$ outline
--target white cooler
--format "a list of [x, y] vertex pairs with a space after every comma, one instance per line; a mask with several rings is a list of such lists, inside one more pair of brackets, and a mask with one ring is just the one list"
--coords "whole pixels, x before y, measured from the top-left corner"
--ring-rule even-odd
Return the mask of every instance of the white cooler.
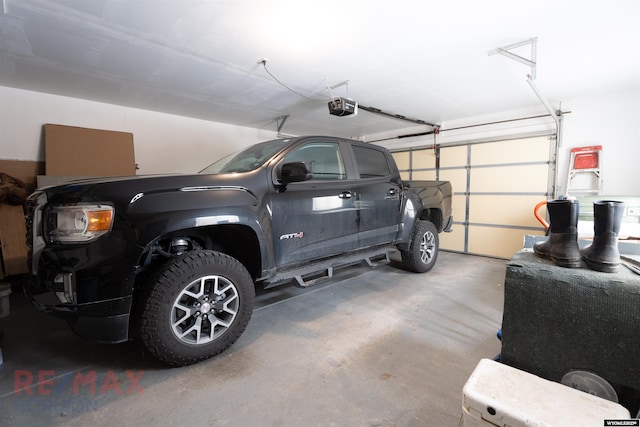
[[461, 426], [472, 427], [506, 426], [510, 427], [533, 426], [539, 427], [548, 426], [559, 426], [602, 427], [605, 420], [630, 420], [630, 413], [626, 408], [618, 404], [572, 388], [488, 359], [482, 359], [464, 386], [462, 404], [463, 413]]

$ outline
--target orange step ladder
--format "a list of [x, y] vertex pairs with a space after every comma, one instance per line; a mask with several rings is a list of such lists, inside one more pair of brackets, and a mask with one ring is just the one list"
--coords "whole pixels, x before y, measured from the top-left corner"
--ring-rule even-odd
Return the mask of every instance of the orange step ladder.
[[569, 195], [600, 195], [602, 191], [602, 186], [603, 182], [601, 170], [601, 163], [602, 145], [593, 146], [575, 147], [570, 149], [570, 158], [566, 192]]

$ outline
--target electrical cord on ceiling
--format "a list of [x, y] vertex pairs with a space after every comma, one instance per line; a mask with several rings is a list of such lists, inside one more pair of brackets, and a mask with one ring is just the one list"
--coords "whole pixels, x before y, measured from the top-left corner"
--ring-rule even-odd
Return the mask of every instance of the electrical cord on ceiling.
[[[331, 102], [337, 98], [334, 94], [332, 89], [338, 86], [345, 84], [347, 85], [347, 99], [348, 97], [348, 80], [333, 86], [327, 86], [327, 90], [331, 93], [331, 97], [327, 99], [320, 99], [307, 96], [293, 89], [281, 81], [269, 71], [266, 65], [269, 59], [263, 58], [257, 63], [262, 64], [267, 74], [276, 82], [291, 92], [303, 98], [314, 101], [323, 102]], [[357, 104], [360, 109], [376, 114], [395, 119], [408, 121], [419, 124], [433, 127], [435, 132], [439, 132], [439, 126], [422, 120], [409, 118], [401, 115], [388, 113], [376, 108], [361, 105]], [[406, 135], [401, 137], [407, 137], [412, 135]]]
[[262, 59], [264, 60], [259, 61], [263, 66], [268, 75], [275, 81], [280, 85], [282, 86], [291, 92], [303, 98], [314, 101], [325, 102], [328, 100], [326, 99], [320, 99], [307, 96], [293, 89], [285, 84], [281, 81], [267, 69], [266, 63], [266, 59]]

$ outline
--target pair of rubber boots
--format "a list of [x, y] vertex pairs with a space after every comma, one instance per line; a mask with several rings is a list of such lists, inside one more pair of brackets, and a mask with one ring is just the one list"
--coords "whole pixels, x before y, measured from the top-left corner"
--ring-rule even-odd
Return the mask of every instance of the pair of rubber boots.
[[575, 200], [559, 199], [546, 202], [550, 220], [549, 237], [545, 242], [536, 243], [533, 248], [536, 255], [550, 259], [558, 266], [570, 268], [580, 268], [582, 259], [590, 269], [602, 272], [612, 273], [616, 272], [620, 264], [620, 256], [618, 248], [618, 235], [624, 211], [624, 202], [604, 200], [593, 202], [594, 214], [594, 237], [592, 243], [581, 250], [577, 242], [578, 234], [577, 227], [579, 211], [579, 202]]

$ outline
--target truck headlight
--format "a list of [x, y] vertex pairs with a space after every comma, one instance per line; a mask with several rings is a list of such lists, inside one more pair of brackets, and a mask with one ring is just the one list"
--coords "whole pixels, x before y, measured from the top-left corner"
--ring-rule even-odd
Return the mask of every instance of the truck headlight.
[[114, 207], [106, 205], [61, 205], [51, 207], [47, 212], [47, 219], [45, 223], [46, 230], [45, 231], [49, 241], [53, 243], [86, 243], [110, 232], [113, 224], [114, 216]]

